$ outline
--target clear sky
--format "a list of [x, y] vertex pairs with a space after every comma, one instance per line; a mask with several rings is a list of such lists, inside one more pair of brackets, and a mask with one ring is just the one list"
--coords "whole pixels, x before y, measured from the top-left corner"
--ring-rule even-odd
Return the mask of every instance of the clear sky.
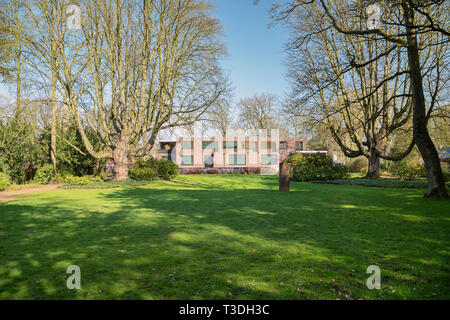
[[269, 0], [260, 0], [258, 5], [254, 5], [252, 0], [216, 0], [217, 6], [213, 12], [221, 21], [225, 30], [225, 41], [228, 47], [229, 55], [224, 64], [225, 69], [230, 72], [235, 90], [235, 102], [243, 97], [252, 96], [256, 93], [272, 93], [281, 96], [290, 89], [284, 75], [285, 69], [281, 62], [285, 56], [284, 49], [284, 44], [288, 37], [288, 32], [285, 27], [278, 25], [267, 28], [271, 21], [269, 13], [272, 4], [281, 1]]
[[[216, 0], [217, 6], [213, 12], [221, 21], [225, 30], [224, 40], [227, 44], [229, 55], [223, 65], [230, 74], [235, 88], [235, 102], [243, 97], [252, 96], [256, 93], [272, 93], [281, 96], [288, 91], [289, 87], [284, 75], [285, 69], [282, 63], [284, 55], [284, 44], [288, 36], [287, 30], [282, 25], [272, 26], [269, 30], [268, 25], [271, 21], [269, 14], [269, 10], [272, 4], [278, 2], [274, 0], [260, 0], [258, 5], [254, 5], [252, 0]], [[0, 94], [6, 94], [6, 88], [0, 84]]]

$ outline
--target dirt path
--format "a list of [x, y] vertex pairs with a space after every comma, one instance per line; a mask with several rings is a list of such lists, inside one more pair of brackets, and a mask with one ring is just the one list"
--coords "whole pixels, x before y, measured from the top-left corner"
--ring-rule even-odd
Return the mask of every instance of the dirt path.
[[24, 189], [17, 190], [5, 191], [0, 192], [0, 203], [15, 200], [19, 200], [24, 198], [22, 197], [9, 197], [12, 196], [37, 192], [52, 190], [56, 189], [60, 184], [55, 184], [53, 185], [47, 185], [45, 186], [32, 188]]

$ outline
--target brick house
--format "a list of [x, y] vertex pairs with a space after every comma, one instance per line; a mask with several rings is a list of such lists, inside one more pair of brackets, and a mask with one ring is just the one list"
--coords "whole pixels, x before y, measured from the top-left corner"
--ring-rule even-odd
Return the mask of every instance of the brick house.
[[174, 141], [160, 141], [156, 155], [157, 158], [166, 158], [176, 163], [180, 168], [181, 173], [217, 172], [217, 173], [228, 172], [237, 172], [274, 173], [278, 172], [278, 165], [283, 160], [291, 153], [296, 151], [300, 151], [304, 152], [306, 148], [306, 140], [303, 138], [292, 138], [266, 137], [255, 136], [253, 137], [230, 137], [200, 138], [196, 137], [192, 138], [179, 138]]

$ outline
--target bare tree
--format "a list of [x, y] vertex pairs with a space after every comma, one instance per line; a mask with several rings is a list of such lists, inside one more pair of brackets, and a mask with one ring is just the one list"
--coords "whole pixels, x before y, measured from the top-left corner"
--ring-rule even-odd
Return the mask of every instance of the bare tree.
[[[326, 29], [326, 23], [317, 7], [312, 6], [307, 9], [307, 20], [303, 14], [292, 13], [289, 22], [291, 28], [308, 32], [318, 27], [324, 30], [316, 39], [310, 41], [306, 47], [297, 48], [295, 38], [289, 49], [288, 69], [294, 88], [294, 95], [301, 99], [312, 94], [314, 98], [299, 104], [299, 108], [291, 110], [290, 114], [303, 117], [310, 127], [327, 125], [333, 138], [347, 157], [354, 158], [364, 155], [369, 161], [367, 177], [376, 179], [379, 175], [379, 159], [400, 160], [410, 152], [414, 144], [410, 142], [404, 150], [394, 152], [385, 146], [410, 119], [412, 114], [412, 105], [408, 79], [404, 70], [400, 47], [393, 51], [382, 59], [371, 61], [375, 57], [386, 49], [386, 43], [380, 44], [373, 39], [356, 39], [351, 36], [341, 34], [331, 28]], [[366, 61], [370, 61], [360, 68], [345, 69], [350, 63], [362, 64]], [[319, 92], [316, 97], [314, 92]]]
[[234, 122], [234, 118], [233, 114], [234, 112], [234, 108], [231, 101], [231, 97], [225, 96], [216, 101], [207, 112], [206, 116], [209, 126], [223, 136], [226, 136], [227, 131], [233, 127]]
[[[367, 64], [383, 59], [397, 49], [406, 50], [408, 61], [406, 71], [410, 80], [413, 110], [413, 138], [422, 156], [427, 173], [428, 185], [425, 197], [448, 198], [448, 193], [443, 176], [437, 151], [427, 129], [427, 123], [430, 115], [437, 105], [442, 80], [441, 73], [436, 71], [438, 67], [434, 66], [434, 72], [426, 69], [427, 63], [433, 65], [432, 61], [426, 61], [429, 56], [421, 53], [425, 50], [448, 43], [448, 10], [445, 10], [445, 1], [437, 0], [418, 1], [414, 0], [368, 1], [353, 1], [297, 0], [279, 11], [278, 19], [286, 19], [295, 11], [305, 12], [307, 8], [313, 6], [319, 10], [323, 19], [327, 22], [326, 29], [320, 28], [309, 34], [301, 34], [297, 42], [299, 46], [312, 39], [319, 37], [321, 33], [327, 29], [332, 28], [342, 34], [351, 36], [357, 39], [365, 39], [372, 38], [380, 43], [386, 43], [383, 51], [370, 59], [359, 63], [351, 58], [349, 65], [344, 68], [345, 72], [357, 68], [364, 68]], [[361, 26], [361, 21], [369, 21], [370, 26], [373, 21], [366, 10], [370, 3], [376, 3], [384, 9], [383, 13], [372, 27]], [[424, 87], [424, 77], [428, 75], [434, 77], [433, 83], [436, 90], [427, 96], [427, 104], [425, 98], [427, 93]], [[394, 28], [388, 29], [384, 26], [398, 26], [398, 29]]]
[[278, 104], [278, 99], [275, 95], [269, 94], [263, 94], [257, 95], [257, 94], [252, 97], [241, 99], [238, 104], [237, 107], [239, 111], [239, 121], [238, 126], [244, 129], [262, 129], [267, 130], [274, 129], [278, 129], [279, 127], [280, 116]]
[[[219, 21], [210, 15], [211, 5], [203, 0], [149, 0], [139, 1], [103, 0], [99, 1], [87, 0], [78, 2], [82, 15], [81, 30], [68, 29], [65, 13], [70, 3], [53, 0], [33, 0], [27, 5], [31, 23], [42, 41], [27, 39], [31, 50], [43, 57], [35, 62], [36, 69], [51, 81], [53, 89], [54, 79], [58, 81], [56, 98], [52, 93], [52, 101], [60, 100], [68, 107], [74, 119], [88, 153], [97, 158], [113, 158], [115, 165], [115, 178], [120, 181], [128, 178], [129, 156], [142, 156], [150, 152], [160, 131], [169, 128], [188, 125], [196, 121], [227, 89], [223, 81], [218, 61], [226, 52], [220, 37], [222, 29]], [[85, 131], [86, 126], [95, 131], [102, 144], [100, 149], [94, 148]]]

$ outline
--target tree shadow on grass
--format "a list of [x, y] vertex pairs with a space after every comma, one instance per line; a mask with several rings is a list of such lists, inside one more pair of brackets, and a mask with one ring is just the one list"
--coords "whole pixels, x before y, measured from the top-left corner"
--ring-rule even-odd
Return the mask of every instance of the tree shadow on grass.
[[[180, 188], [127, 188], [98, 193], [99, 207], [86, 205], [69, 197], [36, 204], [23, 202], [2, 204], [0, 208], [0, 298], [163, 299], [275, 299], [352, 298], [444, 298], [449, 296], [448, 281], [448, 220], [439, 203], [428, 205], [426, 211], [414, 193], [378, 190], [368, 198], [351, 189], [331, 186], [294, 185], [291, 193], [275, 193], [273, 180], [267, 179], [266, 189], [224, 189], [219, 186], [184, 185]], [[366, 268], [372, 264], [379, 265], [383, 271], [383, 291], [369, 291], [365, 286]], [[82, 291], [70, 291], [65, 287], [66, 267], [72, 264], [80, 265], [82, 274]], [[114, 206], [106, 211], [101, 204]]]

